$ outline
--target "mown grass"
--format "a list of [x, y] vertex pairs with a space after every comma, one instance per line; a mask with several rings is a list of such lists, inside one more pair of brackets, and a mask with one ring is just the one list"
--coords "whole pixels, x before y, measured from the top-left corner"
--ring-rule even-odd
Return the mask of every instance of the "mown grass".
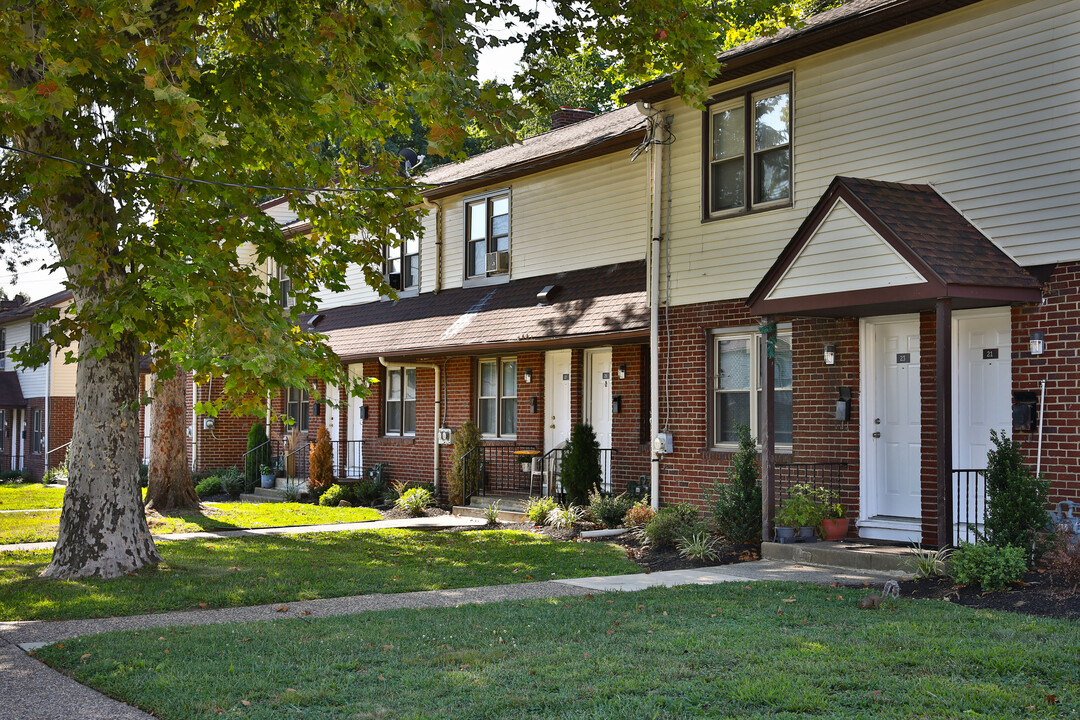
[[65, 488], [61, 487], [48, 487], [38, 483], [0, 483], [0, 510], [51, 509], [58, 509], [62, 507]]
[[638, 572], [641, 568], [626, 559], [624, 551], [611, 544], [554, 542], [535, 534], [501, 530], [450, 533], [398, 530], [363, 531], [166, 542], [158, 544], [164, 563], [126, 577], [110, 580], [51, 581], [37, 577], [51, 558], [50, 551], [0, 553], [0, 620], [48, 620], [116, 616], [201, 608], [231, 607], [375, 593], [390, 593], [527, 582], [538, 580]]
[[37, 656], [95, 688], [167, 720], [225, 717], [265, 720], [280, 718], [573, 718], [1042, 718], [1075, 716], [1080, 700], [1080, 666], [1076, 661], [1080, 630], [1075, 623], [972, 610], [940, 602], [900, 600], [874, 612], [855, 609], [860, 592], [785, 583], [664, 589], [527, 603], [507, 603], [446, 609], [392, 611], [306, 622], [299, 620], [115, 633], [66, 642], [39, 651]]
[[[148, 520], [152, 534], [159, 534], [237, 528], [266, 527], [372, 521], [381, 519], [381, 514], [375, 509], [327, 507], [301, 503], [222, 503], [206, 507], [205, 513], [182, 513], [168, 516], [152, 515]], [[0, 513], [0, 544], [56, 541], [58, 535], [59, 511], [38, 512]]]

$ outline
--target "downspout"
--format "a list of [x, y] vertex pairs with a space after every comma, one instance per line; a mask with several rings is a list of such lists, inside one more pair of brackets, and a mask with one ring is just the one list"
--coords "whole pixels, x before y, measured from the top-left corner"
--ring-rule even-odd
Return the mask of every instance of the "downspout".
[[[650, 210], [651, 214], [650, 243], [647, 249], [649, 287], [647, 292], [650, 311], [650, 433], [652, 440], [650, 447], [650, 489], [651, 505], [654, 510], [659, 509], [660, 482], [660, 464], [663, 448], [663, 441], [660, 436], [659, 389], [659, 306], [661, 231], [661, 219], [663, 144], [650, 137], [646, 141], [652, 154], [652, 171], [650, 176], [651, 196]], [[655, 131], [654, 119], [660, 112], [639, 102], [636, 108], [649, 120], [650, 132]]]
[[[433, 481], [437, 495], [440, 488], [439, 474], [441, 454], [438, 439], [438, 429], [441, 425], [441, 413], [442, 409], [441, 394], [441, 369], [438, 365], [431, 363], [421, 363], [409, 362], [408, 366], [435, 370], [435, 376], [433, 446], [433, 458], [434, 476]], [[385, 368], [391, 367], [384, 356], [379, 356], [378, 361]]]
[[43, 436], [44, 470], [44, 474], [47, 474], [49, 470], [49, 443], [50, 427], [49, 423], [50, 413], [51, 382], [52, 376], [54, 354], [55, 350], [51, 348], [47, 365], [46, 388], [44, 403]]
[[[198, 387], [193, 376], [192, 383], [192, 421], [191, 425], [192, 433], [192, 451], [191, 470], [198, 470], [198, 417], [196, 407], [198, 400]], [[153, 442], [152, 436], [150, 441]]]

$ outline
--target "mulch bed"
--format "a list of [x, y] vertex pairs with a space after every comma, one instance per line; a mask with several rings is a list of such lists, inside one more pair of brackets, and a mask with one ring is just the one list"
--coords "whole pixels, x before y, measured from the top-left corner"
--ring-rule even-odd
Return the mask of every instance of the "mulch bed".
[[1080, 592], [1040, 570], [1027, 573], [1022, 583], [1004, 591], [982, 593], [976, 586], [958, 586], [949, 578], [928, 579], [901, 581], [900, 585], [901, 597], [946, 601], [978, 609], [1004, 610], [1031, 615], [1072, 620], [1080, 619]]

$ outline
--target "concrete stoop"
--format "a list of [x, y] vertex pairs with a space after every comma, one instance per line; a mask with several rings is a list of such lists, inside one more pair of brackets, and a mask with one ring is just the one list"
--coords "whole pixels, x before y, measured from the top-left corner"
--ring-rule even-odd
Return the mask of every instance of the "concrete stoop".
[[802, 564], [883, 573], [898, 576], [909, 576], [913, 573], [907, 565], [913, 556], [909, 547], [844, 541], [845, 542], [826, 542], [783, 544], [772, 542], [762, 543], [761, 553], [763, 559], [791, 562]]
[[[276, 488], [267, 488], [257, 487], [249, 494], [242, 494], [240, 497], [242, 502], [265, 503], [285, 502], [283, 491], [288, 487], [280, 479]], [[306, 482], [297, 485], [302, 495], [306, 495], [308, 490]]]

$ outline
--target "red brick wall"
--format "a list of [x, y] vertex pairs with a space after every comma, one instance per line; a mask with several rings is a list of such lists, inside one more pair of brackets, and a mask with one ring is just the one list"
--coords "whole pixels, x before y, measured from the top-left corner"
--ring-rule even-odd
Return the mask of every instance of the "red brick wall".
[[[1051, 481], [1050, 498], [1052, 503], [1064, 500], [1080, 501], [1080, 370], [1077, 364], [1077, 349], [1080, 332], [1080, 263], [1057, 265], [1044, 289], [1045, 305], [1014, 307], [1012, 314], [1012, 371], [1014, 391], [1040, 392], [1040, 381], [1046, 380], [1045, 406], [1043, 413], [1042, 476]], [[1014, 432], [1013, 439], [1022, 444], [1029, 465], [1034, 470], [1037, 461], [1038, 433]], [[1046, 350], [1042, 356], [1031, 356], [1029, 349], [1029, 334], [1037, 330], [1045, 332]]]
[[39, 453], [33, 452], [33, 414], [36, 407], [44, 412], [45, 398], [40, 396], [35, 398], [27, 398], [27, 406], [25, 410], [25, 436], [21, 441], [24, 445], [24, 466], [30, 473], [32, 480], [40, 480], [45, 472], [45, 457], [43, 452]]
[[49, 405], [48, 428], [48, 446], [49, 450], [48, 463], [49, 467], [53, 468], [63, 463], [67, 455], [68, 447], [63, 447], [70, 443], [73, 430], [73, 421], [75, 402], [75, 397], [51, 397]]
[[[641, 394], [642, 356], [644, 345], [624, 345], [612, 347], [612, 397], [621, 396], [621, 412], [612, 414], [612, 445], [617, 452], [612, 461], [612, 484], [614, 492], [621, 492], [629, 482], [636, 481], [644, 475], [647, 483], [650, 470], [649, 444], [641, 442], [641, 418], [648, 415], [648, 398], [643, 408]], [[622, 364], [626, 366], [626, 379], [619, 379], [619, 368]]]

